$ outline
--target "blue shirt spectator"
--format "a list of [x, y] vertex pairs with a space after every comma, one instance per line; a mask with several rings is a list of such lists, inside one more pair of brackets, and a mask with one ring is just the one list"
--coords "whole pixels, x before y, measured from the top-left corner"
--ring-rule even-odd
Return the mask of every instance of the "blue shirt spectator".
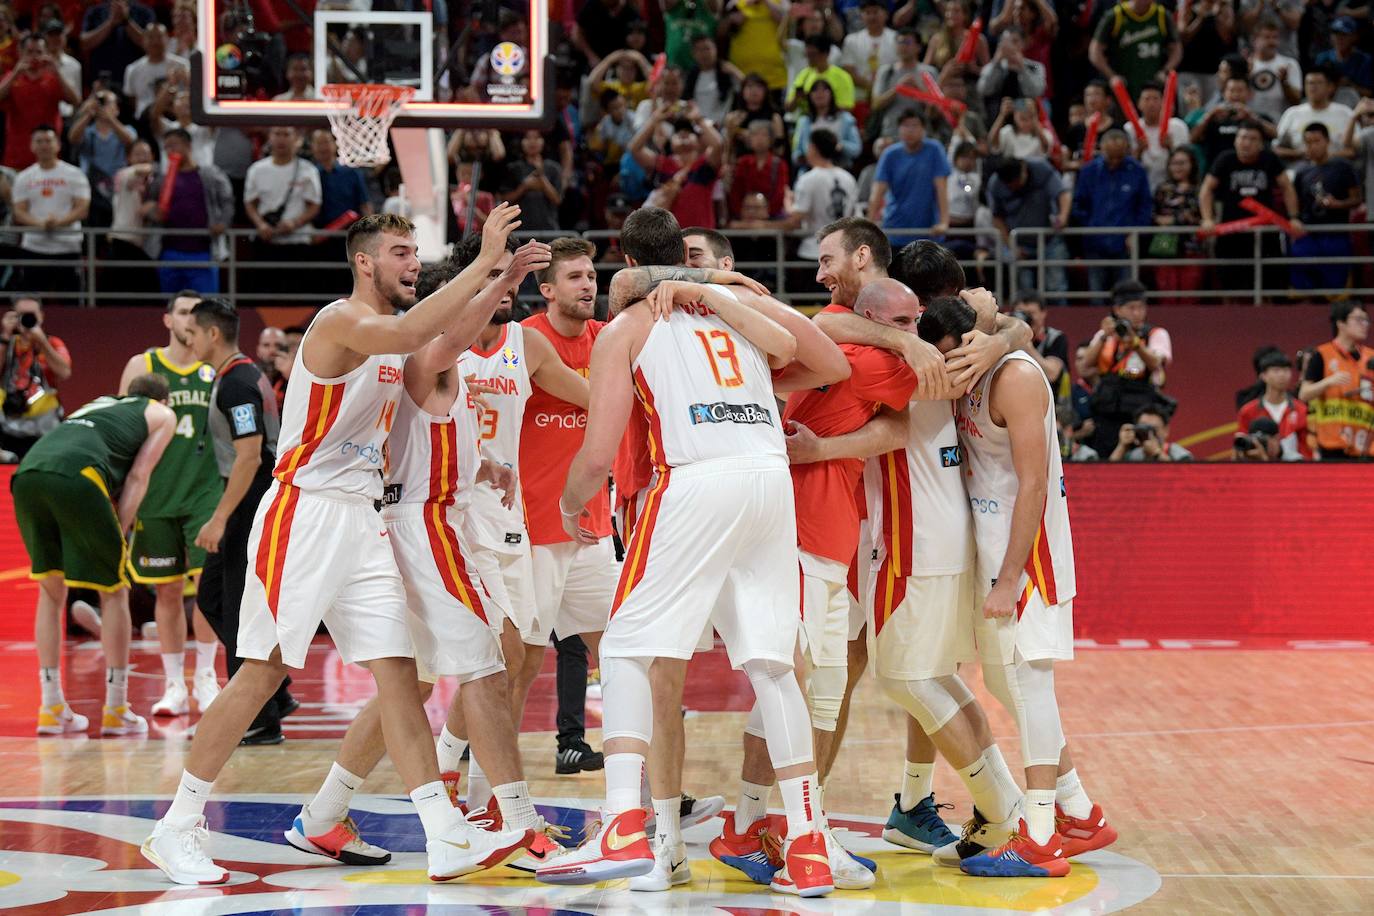
[[144, 55], [141, 38], [143, 30], [155, 21], [154, 13], [148, 6], [117, 0], [113, 2], [97, 3], [86, 10], [81, 26], [81, 46], [87, 50], [86, 72], [97, 78], [105, 71], [110, 72], [110, 82], [105, 88], [115, 89], [122, 86], [125, 68]]
[[[1148, 226], [1152, 223], [1153, 206], [1146, 169], [1136, 159], [1126, 155], [1128, 141], [1123, 130], [1112, 129], [1103, 137], [1102, 154], [1083, 167], [1078, 176], [1073, 195], [1072, 214], [1078, 225], [1095, 228], [1134, 226]], [[1087, 257], [1109, 258], [1122, 256], [1127, 252], [1124, 235], [1094, 233], [1082, 237], [1083, 252]]]
[[1354, 19], [1348, 16], [1339, 16], [1332, 23], [1330, 29], [1332, 47], [1318, 54], [1315, 61], [1316, 67], [1325, 67], [1338, 74], [1340, 85], [1336, 100], [1352, 107], [1358, 103], [1360, 97], [1374, 89], [1374, 58], [1367, 52], [1356, 47], [1358, 39], [1358, 27]]
[[365, 179], [361, 171], [338, 163], [336, 142], [330, 131], [321, 129], [314, 132], [311, 138], [311, 155], [319, 174], [321, 190], [321, 206], [313, 222], [316, 227], [325, 227], [350, 210], [361, 216], [371, 213], [372, 209]]
[[[870, 217], [888, 230], [933, 227], [933, 236], [942, 237], [948, 225], [948, 205], [945, 181], [951, 170], [945, 149], [926, 136], [924, 118], [915, 111], [903, 115], [899, 128], [899, 141], [884, 152], [877, 165], [869, 207]], [[888, 232], [893, 245], [898, 247], [923, 236]]]

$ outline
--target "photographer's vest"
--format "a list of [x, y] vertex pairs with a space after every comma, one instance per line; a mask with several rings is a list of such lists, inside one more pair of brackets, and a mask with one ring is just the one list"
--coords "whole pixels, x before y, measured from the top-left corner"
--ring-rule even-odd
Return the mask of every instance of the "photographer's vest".
[[[1108, 336], [1104, 342], [1098, 358], [1098, 369], [1101, 376], [1115, 375], [1130, 379], [1148, 379], [1151, 373], [1147, 365], [1135, 349], [1119, 353], [1120, 341], [1116, 336]], [[1153, 325], [1146, 324], [1136, 335], [1148, 345], [1148, 339], [1154, 329]]]
[[1374, 358], [1374, 348], [1359, 346], [1356, 354], [1341, 348], [1333, 341], [1318, 345], [1314, 358], [1322, 359], [1326, 377], [1344, 371], [1354, 382], [1344, 390], [1329, 388], [1309, 404], [1309, 429], [1315, 432], [1319, 447], [1325, 450], [1343, 452], [1354, 457], [1374, 456], [1374, 369], [1369, 365]]

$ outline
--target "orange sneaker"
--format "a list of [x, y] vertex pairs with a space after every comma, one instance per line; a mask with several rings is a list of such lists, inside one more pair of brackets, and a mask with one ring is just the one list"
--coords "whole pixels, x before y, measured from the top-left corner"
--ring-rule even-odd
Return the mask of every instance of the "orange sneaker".
[[959, 866], [966, 874], [984, 877], [1063, 877], [1069, 875], [1070, 867], [1058, 834], [1053, 834], [1044, 845], [1037, 845], [1030, 837], [1023, 817], [1017, 828], [1003, 845], [963, 860]]
[[709, 850], [717, 860], [744, 873], [757, 884], [769, 885], [775, 874], [784, 864], [781, 852], [782, 840], [786, 833], [786, 818], [776, 815], [768, 815], [755, 821], [742, 833], [735, 833], [733, 812], [723, 815], [724, 824], [721, 834], [710, 843]]
[[1056, 805], [1056, 830], [1061, 837], [1065, 858], [1071, 858], [1095, 850], [1104, 848], [1117, 840], [1118, 832], [1106, 822], [1100, 805], [1094, 804], [1086, 818], [1073, 818]]
[[566, 885], [592, 884], [613, 879], [635, 877], [646, 874], [653, 869], [655, 860], [645, 829], [646, 812], [641, 808], [632, 808], [601, 823], [593, 824], [587, 840], [577, 849], [562, 855], [536, 869], [536, 878], [543, 883]]
[[835, 890], [825, 838], [818, 830], [787, 841], [783, 851], [784, 866], [776, 872], [771, 882], [771, 888], [776, 892], [808, 897], [824, 896]]

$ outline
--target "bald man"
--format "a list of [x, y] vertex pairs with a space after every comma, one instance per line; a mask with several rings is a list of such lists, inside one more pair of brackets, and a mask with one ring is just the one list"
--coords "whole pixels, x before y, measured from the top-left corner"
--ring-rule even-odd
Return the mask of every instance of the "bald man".
[[255, 354], [255, 362], [259, 369], [274, 382], [280, 375], [276, 367], [276, 357], [286, 349], [286, 338], [285, 333], [282, 329], [268, 326], [264, 328], [260, 333]]

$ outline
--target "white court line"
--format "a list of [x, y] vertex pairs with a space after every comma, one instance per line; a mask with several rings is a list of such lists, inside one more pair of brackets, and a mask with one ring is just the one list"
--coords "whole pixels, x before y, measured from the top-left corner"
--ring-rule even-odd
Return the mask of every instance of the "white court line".
[[1219, 873], [1191, 874], [1173, 874], [1161, 873], [1160, 877], [1166, 879], [1200, 878], [1209, 879], [1265, 879], [1336, 880], [1374, 880], [1374, 875], [1331, 875], [1321, 874], [1317, 875], [1285, 874], [1280, 873], [1270, 874], [1241, 874]]

